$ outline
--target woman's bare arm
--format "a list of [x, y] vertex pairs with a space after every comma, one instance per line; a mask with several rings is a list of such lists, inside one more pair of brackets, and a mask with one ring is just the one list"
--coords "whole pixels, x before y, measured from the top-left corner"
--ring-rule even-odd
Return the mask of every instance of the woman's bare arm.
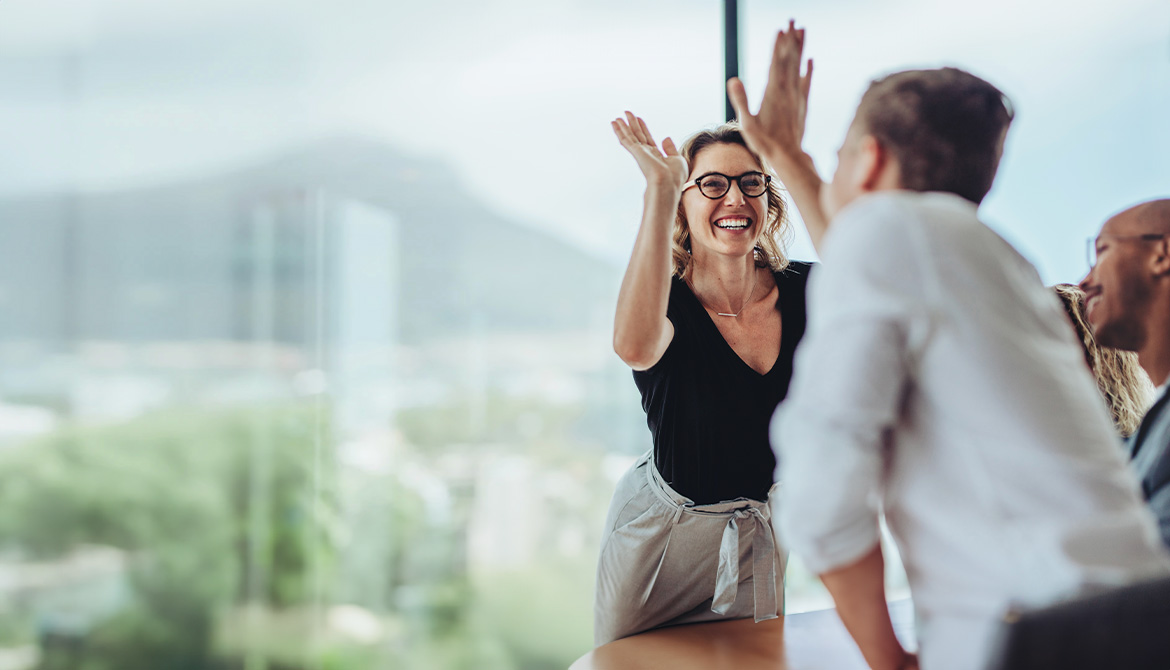
[[634, 370], [643, 370], [651, 367], [661, 359], [673, 337], [673, 326], [666, 317], [672, 267], [671, 248], [672, 229], [687, 169], [685, 161], [669, 138], [663, 140], [661, 152], [656, 146], [643, 120], [627, 112], [627, 119], [617, 119], [611, 124], [620, 142], [635, 158], [647, 181], [642, 221], [619, 293], [614, 328], [614, 351]]

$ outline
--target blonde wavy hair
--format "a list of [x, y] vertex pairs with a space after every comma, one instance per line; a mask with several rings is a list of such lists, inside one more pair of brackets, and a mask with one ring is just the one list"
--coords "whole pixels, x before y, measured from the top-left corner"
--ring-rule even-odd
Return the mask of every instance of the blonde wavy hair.
[[[765, 173], [773, 176], [767, 188], [767, 206], [765, 221], [755, 247], [756, 267], [769, 267], [774, 273], [785, 269], [789, 262], [784, 249], [791, 234], [791, 228], [778, 180], [769, 166], [747, 146], [742, 134], [741, 127], [737, 122], [728, 122], [712, 129], [699, 131], [685, 141], [680, 149], [680, 153], [686, 161], [689, 174], [700, 151], [714, 144], [734, 144], [744, 147]], [[673, 228], [672, 243], [673, 274], [688, 281], [692, 266], [691, 247], [691, 235], [682, 204], [680, 200]]]
[[1107, 347], [1099, 346], [1084, 316], [1086, 294], [1076, 286], [1068, 284], [1058, 284], [1052, 287], [1061, 300], [1084, 349], [1086, 362], [1096, 378], [1098, 388], [1111, 412], [1116, 428], [1124, 438], [1136, 431], [1153, 398], [1154, 388], [1148, 377], [1140, 366], [1135, 353]]

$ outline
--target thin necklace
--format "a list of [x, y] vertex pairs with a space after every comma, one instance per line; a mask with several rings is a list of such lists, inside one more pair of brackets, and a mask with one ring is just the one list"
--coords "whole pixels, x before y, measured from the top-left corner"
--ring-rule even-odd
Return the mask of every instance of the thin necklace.
[[744, 310], [749, 303], [757, 282], [758, 271], [753, 268], [753, 281], [750, 289], [749, 294], [741, 304], [741, 309], [735, 313], [715, 312], [719, 316], [737, 318]]

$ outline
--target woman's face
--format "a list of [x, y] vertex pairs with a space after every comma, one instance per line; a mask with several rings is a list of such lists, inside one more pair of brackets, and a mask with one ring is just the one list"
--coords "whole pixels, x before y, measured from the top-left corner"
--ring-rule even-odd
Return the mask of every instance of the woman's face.
[[[697, 186], [687, 187], [682, 196], [683, 211], [691, 234], [692, 254], [713, 253], [736, 257], [750, 255], [764, 226], [767, 209], [767, 192], [754, 198], [743, 195], [737, 182], [732, 181], [727, 192], [719, 199], [711, 199], [703, 195]], [[713, 171], [734, 178], [749, 172], [762, 172], [762, 169], [746, 148], [737, 144], [719, 143], [702, 148], [695, 157], [688, 183]]]

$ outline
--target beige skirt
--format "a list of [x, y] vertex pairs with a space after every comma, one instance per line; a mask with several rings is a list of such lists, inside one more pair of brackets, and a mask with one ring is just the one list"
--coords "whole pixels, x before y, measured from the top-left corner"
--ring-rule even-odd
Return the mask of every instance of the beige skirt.
[[783, 611], [783, 576], [786, 557], [776, 542], [768, 503], [744, 498], [700, 506], [673, 490], [660, 476], [650, 452], [640, 457], [618, 483], [608, 512], [597, 572], [594, 639], [597, 646], [654, 628], [687, 623], [753, 617], [757, 622], [778, 617]]

